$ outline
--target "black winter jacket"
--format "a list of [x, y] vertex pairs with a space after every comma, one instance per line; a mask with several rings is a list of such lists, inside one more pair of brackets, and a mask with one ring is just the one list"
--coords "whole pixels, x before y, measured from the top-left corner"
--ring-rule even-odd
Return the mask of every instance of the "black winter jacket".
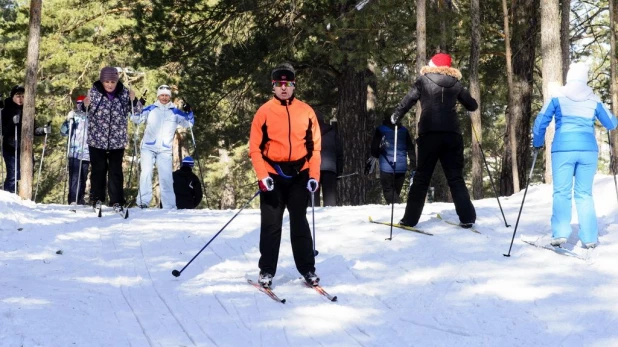
[[463, 86], [460, 82], [462, 76], [460, 71], [454, 68], [448, 67], [434, 67], [426, 66], [421, 69], [419, 76], [410, 90], [398, 105], [393, 115], [400, 119], [420, 99], [422, 111], [418, 127], [418, 132], [419, 136], [425, 133], [432, 132], [453, 132], [461, 134], [461, 131], [456, 109], [456, 104], [458, 100], [468, 111], [475, 111], [478, 107], [477, 102]]
[[339, 137], [334, 126], [327, 124], [318, 117], [318, 122], [320, 126], [321, 134], [321, 162], [320, 171], [328, 171], [336, 173], [338, 176], [342, 174], [343, 170], [343, 147]]
[[198, 206], [202, 199], [203, 195], [201, 184], [199, 179], [192, 171], [191, 167], [182, 167], [173, 173], [173, 186], [176, 199], [176, 205], [177, 209], [193, 209]]

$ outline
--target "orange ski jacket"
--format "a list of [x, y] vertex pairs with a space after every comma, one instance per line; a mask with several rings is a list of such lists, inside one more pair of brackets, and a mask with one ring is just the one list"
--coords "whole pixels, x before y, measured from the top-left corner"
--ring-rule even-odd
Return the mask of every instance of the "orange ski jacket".
[[281, 100], [274, 97], [259, 108], [254, 117], [252, 123], [249, 142], [249, 154], [258, 179], [261, 180], [269, 176], [269, 173], [278, 174], [273, 164], [283, 167], [290, 167], [290, 164], [297, 164], [298, 172], [308, 168], [310, 177], [319, 181], [320, 177], [321, 149], [321, 134], [316, 115], [309, 105], [297, 99]]

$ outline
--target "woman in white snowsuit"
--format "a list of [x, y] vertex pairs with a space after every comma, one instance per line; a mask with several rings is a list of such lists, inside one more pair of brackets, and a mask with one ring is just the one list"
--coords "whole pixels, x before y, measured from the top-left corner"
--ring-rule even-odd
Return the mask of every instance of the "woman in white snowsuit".
[[604, 127], [611, 130], [617, 126], [617, 119], [600, 100], [588, 85], [588, 65], [581, 63], [575, 63], [570, 66], [567, 76], [567, 83], [544, 105], [535, 121], [533, 131], [533, 146], [537, 149], [543, 146], [546, 129], [554, 117], [556, 128], [552, 146], [553, 203], [551, 220], [552, 234], [551, 245], [558, 246], [566, 242], [571, 233], [571, 218], [573, 187], [579, 223], [579, 238], [585, 248], [595, 248], [598, 237], [598, 227], [592, 192], [593, 180], [597, 169], [598, 149], [595, 137], [595, 120], [599, 120]]
[[144, 108], [140, 116], [132, 116], [132, 121], [137, 124], [147, 122], [141, 146], [141, 167], [140, 182], [137, 203], [140, 208], [148, 208], [152, 198], [152, 180], [153, 166], [156, 162], [158, 171], [162, 205], [163, 209], [176, 209], [176, 204], [173, 186], [172, 164], [173, 158], [172, 149], [175, 132], [177, 127], [191, 127], [194, 123], [194, 116], [192, 111], [184, 112], [176, 108], [174, 104], [170, 102], [171, 96], [171, 88], [166, 85], [161, 85], [157, 91], [157, 102]]

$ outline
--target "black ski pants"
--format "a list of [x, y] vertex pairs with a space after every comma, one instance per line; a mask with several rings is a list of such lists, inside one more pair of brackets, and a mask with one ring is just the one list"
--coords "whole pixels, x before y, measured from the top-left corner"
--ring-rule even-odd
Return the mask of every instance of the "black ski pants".
[[89, 146], [90, 161], [91, 167], [91, 195], [90, 202], [94, 204], [97, 201], [106, 202], [106, 185], [109, 196], [109, 207], [117, 203], [121, 205], [125, 204], [123, 189], [123, 177], [122, 164], [124, 153], [124, 149], [118, 149], [110, 150], [100, 149]]
[[385, 200], [387, 204], [396, 203], [401, 203], [400, 193], [403, 187], [404, 182], [405, 178], [405, 173], [394, 173], [396, 174], [380, 171], [380, 180]]
[[308, 170], [304, 170], [289, 180], [274, 174], [269, 175], [275, 180], [274, 189], [269, 192], [261, 192], [260, 197], [261, 222], [260, 241], [260, 250], [261, 256], [258, 264], [261, 271], [269, 273], [274, 276], [276, 272], [281, 240], [283, 217], [286, 207], [289, 213], [290, 229], [290, 236], [294, 260], [298, 271], [303, 274], [309, 271], [315, 271], [315, 260], [313, 252], [313, 242], [309, 225], [306, 214], [309, 195], [306, 185], [309, 178]]
[[320, 182], [318, 190], [315, 193], [315, 206], [320, 206], [320, 195], [324, 196], [323, 197], [323, 202], [322, 206], [336, 206], [337, 184], [337, 173], [330, 171], [320, 171]]
[[[80, 159], [71, 157], [68, 161], [69, 163], [69, 185], [68, 200], [69, 204], [76, 202], [80, 205], [84, 205], [85, 203], [84, 197], [90, 161], [81, 161]], [[78, 190], [78, 177], [79, 179], [79, 193]], [[81, 162], [81, 176], [80, 173], [80, 162]], [[77, 202], [76, 199], [76, 194], [77, 196]]]
[[424, 205], [428, 189], [435, 166], [439, 159], [447, 180], [459, 220], [463, 223], [474, 223], [476, 219], [476, 213], [463, 178], [464, 159], [463, 148], [463, 139], [460, 134], [448, 132], [432, 132], [421, 135], [417, 140], [418, 152], [418, 164], [416, 173], [409, 193], [403, 223], [414, 227], [419, 221]]

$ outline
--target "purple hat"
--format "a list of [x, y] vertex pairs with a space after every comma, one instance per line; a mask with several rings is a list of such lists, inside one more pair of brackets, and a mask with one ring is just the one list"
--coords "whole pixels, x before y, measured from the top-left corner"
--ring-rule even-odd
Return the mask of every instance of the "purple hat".
[[117, 82], [119, 78], [118, 72], [116, 68], [107, 66], [102, 69], [100, 73], [100, 80], [101, 82], [108, 81], [112, 81]]

